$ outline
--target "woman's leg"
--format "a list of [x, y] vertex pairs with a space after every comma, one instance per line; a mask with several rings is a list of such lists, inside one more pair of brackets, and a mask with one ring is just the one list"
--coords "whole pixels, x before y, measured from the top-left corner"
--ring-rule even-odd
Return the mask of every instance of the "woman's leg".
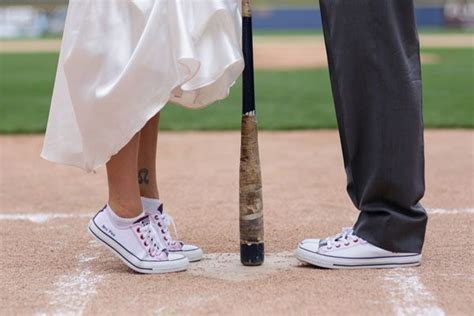
[[141, 135], [139, 143], [137, 171], [138, 169], [138, 179], [140, 195], [147, 198], [159, 199], [159, 192], [157, 183], [156, 172], [157, 138], [158, 134], [160, 113], [159, 113], [148, 122], [141, 131]]
[[141, 131], [140, 141], [138, 155], [138, 182], [140, 190], [140, 195], [145, 198], [142, 201], [145, 213], [149, 213], [153, 219], [157, 214], [157, 210], [161, 215], [157, 218], [161, 218], [160, 224], [157, 224], [156, 229], [162, 236], [170, 253], [185, 255], [191, 262], [202, 260], [203, 253], [202, 249], [194, 245], [186, 244], [174, 238], [168, 229], [165, 218], [169, 216], [163, 208], [162, 201], [159, 200], [159, 191], [157, 183], [156, 172], [157, 141], [158, 135], [160, 114], [158, 114], [150, 120]]
[[128, 218], [132, 218], [141, 214], [143, 210], [140, 198], [140, 190], [136, 180], [138, 153], [140, 138], [140, 133], [137, 133], [128, 144], [117, 153], [107, 164], [107, 171], [109, 191], [109, 205], [119, 217]]
[[[107, 170], [109, 189], [109, 205], [100, 210], [93, 218], [88, 227], [91, 234], [101, 243], [114, 250], [132, 270], [142, 273], [165, 273], [186, 270], [190, 261], [183, 255], [176, 253], [168, 253], [167, 247], [161, 242], [162, 238], [154, 227], [158, 218], [150, 216], [144, 212], [140, 196], [140, 190], [137, 178], [138, 153], [140, 144], [141, 131], [132, 138], [130, 142], [107, 163]], [[164, 228], [161, 223], [160, 231], [165, 232]]]

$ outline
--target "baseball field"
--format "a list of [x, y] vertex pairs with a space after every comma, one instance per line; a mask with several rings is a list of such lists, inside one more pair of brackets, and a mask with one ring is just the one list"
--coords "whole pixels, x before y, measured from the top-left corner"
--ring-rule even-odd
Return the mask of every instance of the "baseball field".
[[343, 227], [352, 225], [358, 214], [345, 193], [345, 178], [331, 95], [322, 35], [316, 33], [275, 35], [260, 34], [256, 37], [257, 103], [259, 115], [267, 257], [262, 267], [242, 267], [239, 262], [238, 191], [240, 100], [240, 82], [235, 86], [229, 98], [201, 111], [190, 111], [170, 104], [163, 112], [158, 152], [158, 173], [161, 195], [175, 220], [182, 240], [202, 246], [206, 254], [203, 261], [192, 264], [188, 272], [154, 276], [134, 274], [87, 235], [86, 226], [89, 219], [107, 200], [105, 169], [93, 174], [43, 161], [39, 156], [46, 124], [60, 42], [56, 39], [28, 41], [15, 40], [0, 42], [0, 251], [0, 315], [190, 315], [471, 315], [474, 307], [472, 296], [474, 288], [474, 250], [471, 243], [474, 214], [474, 89], [474, 41], [472, 33], [425, 32], [421, 34], [424, 87], [424, 104], [426, 131], [426, 195], [423, 202], [430, 216], [422, 267], [388, 270], [335, 271], [314, 268], [298, 263], [292, 254], [299, 240], [310, 237], [322, 237], [337, 233]]

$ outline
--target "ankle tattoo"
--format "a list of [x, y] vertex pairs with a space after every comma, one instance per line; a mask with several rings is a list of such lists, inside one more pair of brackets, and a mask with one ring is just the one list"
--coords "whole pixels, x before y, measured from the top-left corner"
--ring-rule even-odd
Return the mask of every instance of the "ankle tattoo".
[[143, 168], [138, 171], [138, 181], [140, 185], [145, 184], [149, 184], [149, 170], [147, 168]]

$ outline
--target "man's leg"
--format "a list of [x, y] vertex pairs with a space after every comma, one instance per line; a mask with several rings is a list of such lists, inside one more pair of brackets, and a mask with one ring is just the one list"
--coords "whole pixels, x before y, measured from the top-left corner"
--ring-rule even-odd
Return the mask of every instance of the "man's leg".
[[333, 94], [335, 103], [346, 172], [348, 180], [347, 189], [352, 201], [361, 212], [353, 232], [377, 247], [396, 252], [421, 253], [428, 216], [419, 202], [424, 193], [424, 151], [422, 105], [422, 91], [419, 46], [412, 0], [320, 0]]

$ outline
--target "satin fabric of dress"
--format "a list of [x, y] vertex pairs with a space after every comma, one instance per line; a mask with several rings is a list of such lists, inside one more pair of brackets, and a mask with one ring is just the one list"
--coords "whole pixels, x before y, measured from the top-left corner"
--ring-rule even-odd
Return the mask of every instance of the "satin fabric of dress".
[[70, 0], [47, 130], [42, 155], [45, 159], [82, 168], [88, 171], [96, 170], [127, 144], [140, 129], [170, 101], [192, 108], [200, 108], [226, 97], [244, 68], [241, 45], [241, 0]]

